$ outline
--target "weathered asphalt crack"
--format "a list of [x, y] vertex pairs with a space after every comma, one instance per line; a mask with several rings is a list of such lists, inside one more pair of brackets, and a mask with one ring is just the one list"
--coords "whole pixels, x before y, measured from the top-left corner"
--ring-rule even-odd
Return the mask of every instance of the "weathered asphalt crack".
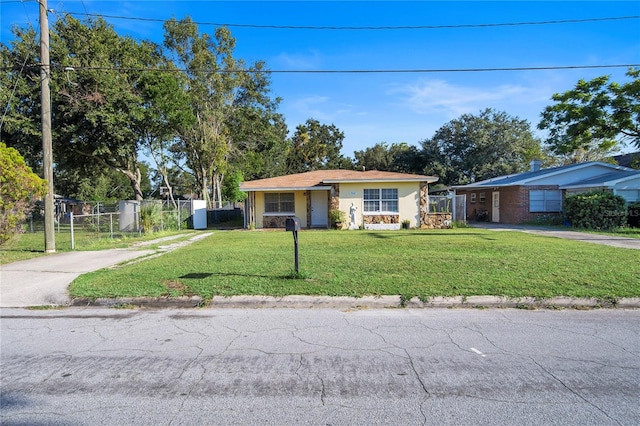
[[423, 418], [423, 426], [427, 421], [427, 416], [423, 409], [423, 405], [428, 398], [432, 397], [428, 389], [421, 376], [417, 370], [414, 363], [411, 355], [405, 350], [408, 358], [409, 364], [416, 378], [420, 384], [425, 395], [421, 402], [419, 406], [420, 412]]
[[581, 400], [593, 407], [600, 412], [607, 418], [619, 425], [622, 425], [618, 420], [612, 417], [605, 411], [600, 407], [588, 399], [568, 385], [562, 380], [550, 371], [543, 366], [532, 357], [527, 357], [543, 371], [559, 383], [566, 389]]
[[[179, 414], [182, 413], [185, 403], [190, 399], [191, 395], [196, 387], [202, 382], [207, 371], [204, 365], [200, 364], [197, 366], [201, 368], [201, 373], [199, 378], [191, 385], [189, 389], [184, 396], [177, 411], [172, 417], [167, 424], [171, 425]], [[205, 350], [199, 346], [195, 345], [193, 347], [199, 350], [195, 357], [188, 362], [182, 369], [178, 378], [180, 380], [182, 379], [186, 371], [197, 361], [200, 356]]]
[[[603, 414], [606, 417], [617, 424], [621, 424], [618, 420], [612, 417], [600, 407], [585, 397], [580, 393], [568, 385], [561, 379], [546, 368], [532, 356], [527, 355], [505, 350], [499, 346], [480, 331], [476, 330], [481, 336], [487, 340], [491, 345], [500, 350], [503, 354], [507, 355], [520, 357], [528, 359], [549, 376], [574, 395]], [[575, 334], [579, 334], [590, 337], [596, 337], [595, 334], [577, 333], [571, 330], [562, 330]], [[568, 359], [569, 358], [556, 357], [552, 358]]]
[[326, 390], [325, 384], [323, 379], [322, 377], [318, 375], [318, 379], [320, 380], [321, 386], [320, 399], [322, 406], [325, 406]]

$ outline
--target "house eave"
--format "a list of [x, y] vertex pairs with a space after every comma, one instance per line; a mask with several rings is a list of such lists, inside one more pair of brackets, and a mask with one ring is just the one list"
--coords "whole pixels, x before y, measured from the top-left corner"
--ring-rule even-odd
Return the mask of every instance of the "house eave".
[[455, 190], [477, 190], [481, 189], [488, 190], [500, 188], [505, 188], [517, 186], [526, 186], [528, 185], [515, 184], [501, 185], [489, 184], [479, 185], [469, 184], [467, 185], [451, 186]]
[[299, 187], [292, 186], [290, 187], [266, 187], [250, 188], [246, 188], [240, 187], [240, 190], [244, 192], [272, 192], [295, 191], [327, 191], [331, 189], [331, 186], [321, 186]]
[[339, 183], [394, 183], [398, 182], [407, 183], [417, 183], [422, 182], [433, 183], [439, 180], [439, 177], [427, 177], [425, 178], [389, 178], [367, 179], [331, 179], [323, 180], [323, 183], [332, 183], [330, 184]]

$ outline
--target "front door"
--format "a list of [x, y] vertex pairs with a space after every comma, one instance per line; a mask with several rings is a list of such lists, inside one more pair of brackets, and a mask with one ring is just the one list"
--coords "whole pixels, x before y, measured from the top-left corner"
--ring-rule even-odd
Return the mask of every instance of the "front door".
[[328, 227], [328, 195], [326, 191], [310, 191], [311, 195], [311, 227]]
[[497, 190], [496, 192], [493, 192], [492, 215], [492, 222], [499, 222], [500, 220], [500, 194]]

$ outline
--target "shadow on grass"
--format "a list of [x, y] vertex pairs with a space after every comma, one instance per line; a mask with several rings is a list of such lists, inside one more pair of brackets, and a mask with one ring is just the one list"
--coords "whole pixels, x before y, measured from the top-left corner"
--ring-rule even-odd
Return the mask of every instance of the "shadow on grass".
[[9, 247], [7, 248], [3, 247], [0, 251], [5, 252], [11, 252], [18, 253], [22, 252], [27, 253], [45, 253], [44, 249], [37, 249], [17, 248], [13, 248]]
[[215, 273], [189, 273], [179, 277], [179, 278], [184, 279], [203, 279], [208, 278], [213, 276], [224, 277], [235, 277], [256, 278], [279, 279], [295, 279], [300, 278], [295, 273], [291, 273], [283, 275], [271, 275], [253, 274], [243, 273], [221, 272], [217, 272]]
[[414, 237], [449, 237], [453, 236], [460, 237], [475, 236], [487, 240], [496, 240], [496, 238], [489, 238], [486, 234], [482, 233], [461, 233], [449, 232], [427, 233], [419, 232], [421, 233], [403, 232], [400, 233], [392, 231], [387, 232], [389, 233], [369, 233], [368, 236], [378, 239], [389, 239], [393, 238]]
[[179, 277], [179, 278], [188, 279], [205, 279], [215, 274], [209, 273], [190, 273]]

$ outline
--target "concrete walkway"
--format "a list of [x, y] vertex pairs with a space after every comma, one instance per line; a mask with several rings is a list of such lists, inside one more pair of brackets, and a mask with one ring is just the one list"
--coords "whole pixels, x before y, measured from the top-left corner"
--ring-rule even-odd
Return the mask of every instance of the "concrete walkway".
[[473, 227], [488, 229], [498, 231], [519, 231], [534, 234], [573, 240], [622, 248], [633, 249], [640, 250], [640, 238], [631, 238], [612, 235], [595, 234], [584, 232], [559, 230], [554, 228], [549, 228], [536, 226], [518, 225], [503, 224], [480, 222], [470, 224]]
[[77, 251], [58, 253], [0, 266], [0, 308], [52, 305], [67, 305], [71, 302], [67, 291], [68, 285], [81, 274], [109, 267], [139, 258], [162, 254], [211, 235], [211, 232], [196, 235], [188, 240], [163, 245], [156, 249], [143, 249], [142, 247], [159, 244], [186, 236], [178, 235], [140, 243], [129, 249], [114, 249], [98, 251]]

